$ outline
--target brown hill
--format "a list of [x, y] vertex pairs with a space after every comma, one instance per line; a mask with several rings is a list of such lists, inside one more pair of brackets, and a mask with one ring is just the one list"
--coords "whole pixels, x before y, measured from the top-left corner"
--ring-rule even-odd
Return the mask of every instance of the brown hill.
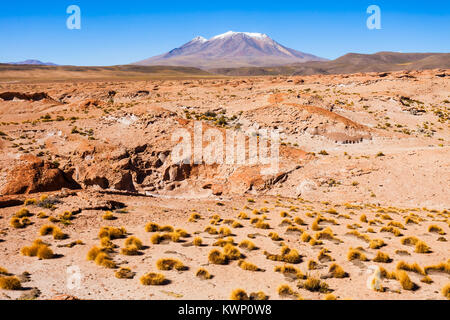
[[350, 53], [332, 61], [322, 61], [308, 62], [277, 67], [243, 68], [222, 68], [210, 69], [209, 71], [214, 73], [226, 75], [239, 76], [279, 75], [302, 75], [325, 74], [346, 74], [364, 72], [382, 72], [406, 70], [418, 70], [444, 68], [450, 68], [450, 53], [409, 53], [382, 52], [374, 54], [362, 54]]

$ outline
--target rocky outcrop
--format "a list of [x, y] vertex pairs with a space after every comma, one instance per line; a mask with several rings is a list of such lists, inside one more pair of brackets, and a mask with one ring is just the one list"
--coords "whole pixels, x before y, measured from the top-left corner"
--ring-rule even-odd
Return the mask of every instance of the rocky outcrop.
[[0, 98], [6, 101], [10, 101], [16, 99], [20, 100], [33, 101], [40, 101], [46, 99], [52, 99], [47, 93], [43, 92], [34, 93], [30, 94], [17, 92], [2, 92], [4, 93], [0, 93]]
[[74, 181], [71, 176], [60, 169], [54, 164], [31, 155], [26, 155], [21, 157], [19, 163], [8, 172], [6, 179], [6, 183], [1, 193], [5, 195], [25, 194], [41, 192], [57, 191], [63, 188], [74, 189], [80, 188], [79, 184]]

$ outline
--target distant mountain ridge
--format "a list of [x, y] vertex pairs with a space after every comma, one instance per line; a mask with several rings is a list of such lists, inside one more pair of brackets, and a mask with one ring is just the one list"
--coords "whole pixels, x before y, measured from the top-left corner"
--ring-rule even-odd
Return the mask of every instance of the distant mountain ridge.
[[450, 53], [409, 53], [387, 52], [381, 52], [373, 54], [364, 54], [350, 53], [331, 61], [310, 62], [271, 67], [253, 67], [231, 68], [222, 68], [210, 69], [209, 71], [217, 74], [233, 76], [249, 76], [272, 75], [302, 75], [325, 74], [346, 74], [364, 72], [384, 72], [406, 70], [445, 69], [450, 69]]
[[229, 31], [223, 34], [215, 36], [208, 40], [200, 36], [193, 39], [187, 43], [164, 54], [134, 63], [136, 65], [158, 65], [187, 66], [205, 69], [227, 67], [247, 67], [274, 66], [315, 61], [326, 61], [326, 59], [285, 47], [275, 41], [265, 34], [260, 33], [238, 32]]
[[35, 65], [52, 66], [58, 66], [58, 65], [51, 62], [43, 62], [39, 60], [38, 60], [31, 59], [27, 60], [19, 62], [10, 62], [6, 64], [21, 65]]

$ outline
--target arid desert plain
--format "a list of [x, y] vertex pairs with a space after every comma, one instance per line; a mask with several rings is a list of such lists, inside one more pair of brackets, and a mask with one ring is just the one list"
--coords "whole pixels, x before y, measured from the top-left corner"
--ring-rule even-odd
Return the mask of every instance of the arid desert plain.
[[[445, 299], [450, 297], [450, 78], [450, 69], [431, 70], [339, 75], [231, 77], [198, 75], [179, 80], [175, 77], [142, 81], [134, 80], [38, 81], [0, 81], [0, 299], [378, 299]], [[191, 133], [200, 121], [205, 131], [210, 128], [241, 133], [250, 137], [255, 129], [278, 130], [280, 137], [278, 172], [268, 175], [260, 173], [267, 164], [177, 163], [170, 160], [177, 141], [172, 135], [178, 130]]]

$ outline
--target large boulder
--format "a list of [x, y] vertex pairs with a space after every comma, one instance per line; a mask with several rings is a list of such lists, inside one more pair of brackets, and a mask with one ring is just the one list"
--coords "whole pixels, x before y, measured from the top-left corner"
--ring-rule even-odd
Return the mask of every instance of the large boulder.
[[81, 187], [72, 179], [70, 175], [65, 173], [54, 164], [31, 155], [25, 155], [20, 158], [19, 163], [12, 168], [8, 173], [6, 179], [6, 183], [1, 193], [5, 195], [24, 194], [55, 191], [65, 188], [72, 189], [77, 189]]

